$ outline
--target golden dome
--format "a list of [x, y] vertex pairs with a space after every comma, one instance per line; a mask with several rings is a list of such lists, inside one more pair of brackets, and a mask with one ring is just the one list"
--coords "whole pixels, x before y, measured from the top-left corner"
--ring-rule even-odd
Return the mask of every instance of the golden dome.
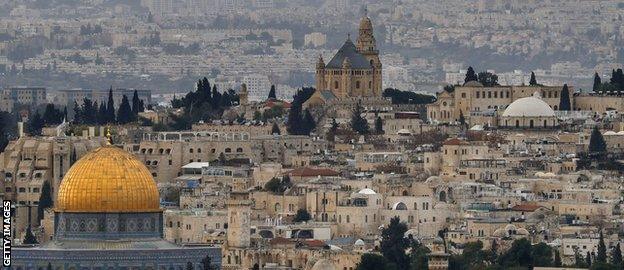
[[69, 169], [60, 186], [56, 208], [57, 212], [111, 213], [159, 212], [159, 194], [156, 184], [147, 168], [131, 154], [119, 148], [108, 145], [99, 148], [87, 154], [79, 160]]

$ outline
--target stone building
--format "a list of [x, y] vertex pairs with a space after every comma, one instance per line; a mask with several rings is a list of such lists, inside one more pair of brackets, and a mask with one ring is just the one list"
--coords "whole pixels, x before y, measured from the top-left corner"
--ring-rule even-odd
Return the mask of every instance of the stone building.
[[213, 265], [219, 267], [221, 258], [219, 248], [210, 246], [182, 247], [163, 240], [163, 218], [156, 184], [145, 166], [129, 153], [111, 145], [107, 145], [90, 152], [74, 164], [64, 177], [60, 187], [54, 211], [54, 240], [41, 245], [13, 248], [12, 267], [19, 270], [44, 268], [50, 264], [55, 269], [79, 269], [138, 268], [144, 269], [181, 268], [186, 267], [189, 262], [195, 267], [200, 267], [203, 259], [210, 256]]
[[322, 92], [328, 91], [338, 98], [355, 97], [380, 97], [382, 93], [382, 65], [379, 58], [379, 52], [376, 46], [376, 41], [374, 36], [372, 23], [369, 17], [365, 15], [361, 20], [359, 26], [359, 35], [355, 45], [349, 36], [343, 45], [329, 62], [326, 65], [323, 58], [319, 57], [316, 69], [316, 87], [317, 91], [314, 95], [321, 95]]

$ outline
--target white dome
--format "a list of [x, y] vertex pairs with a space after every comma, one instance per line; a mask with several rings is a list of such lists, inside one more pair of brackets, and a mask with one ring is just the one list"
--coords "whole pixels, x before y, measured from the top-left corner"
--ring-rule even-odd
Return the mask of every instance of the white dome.
[[397, 133], [397, 135], [411, 135], [411, 132], [407, 129], [400, 129]]
[[359, 239], [355, 241], [354, 245], [357, 246], [364, 246], [365, 244], [365, 242], [361, 239]]
[[375, 191], [369, 188], [365, 188], [361, 190], [357, 193], [361, 194], [368, 195], [373, 195], [378, 194]]
[[617, 133], [613, 131], [607, 131], [602, 135], [617, 135]]
[[541, 98], [537, 92], [533, 96], [521, 98], [513, 102], [507, 107], [502, 115], [504, 117], [555, 117], [555, 113], [553, 109], [545, 102]]
[[483, 126], [479, 125], [475, 125], [471, 128], [470, 129], [470, 130], [475, 131], [480, 131], [484, 130]]

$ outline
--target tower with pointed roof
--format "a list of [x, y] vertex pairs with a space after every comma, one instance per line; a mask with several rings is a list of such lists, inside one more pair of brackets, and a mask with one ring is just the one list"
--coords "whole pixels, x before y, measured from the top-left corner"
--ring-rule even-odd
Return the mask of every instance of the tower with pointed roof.
[[359, 23], [359, 34], [354, 44], [349, 35], [344, 44], [326, 65], [320, 56], [316, 67], [316, 88], [323, 96], [332, 95], [338, 98], [365, 97], [380, 97], [382, 94], [382, 65], [379, 59], [379, 53], [376, 46], [376, 41], [373, 32], [372, 23], [366, 12]]

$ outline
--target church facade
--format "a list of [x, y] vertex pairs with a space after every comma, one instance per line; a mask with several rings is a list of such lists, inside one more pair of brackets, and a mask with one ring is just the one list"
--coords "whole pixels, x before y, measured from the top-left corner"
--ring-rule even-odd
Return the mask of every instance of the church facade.
[[317, 92], [329, 92], [335, 97], [340, 99], [352, 97], [380, 97], [382, 94], [382, 65], [380, 61], [373, 30], [372, 23], [369, 17], [365, 15], [361, 20], [359, 26], [359, 34], [355, 44], [349, 36], [343, 45], [329, 62], [326, 65], [321, 55], [317, 63], [316, 70], [316, 86]]

